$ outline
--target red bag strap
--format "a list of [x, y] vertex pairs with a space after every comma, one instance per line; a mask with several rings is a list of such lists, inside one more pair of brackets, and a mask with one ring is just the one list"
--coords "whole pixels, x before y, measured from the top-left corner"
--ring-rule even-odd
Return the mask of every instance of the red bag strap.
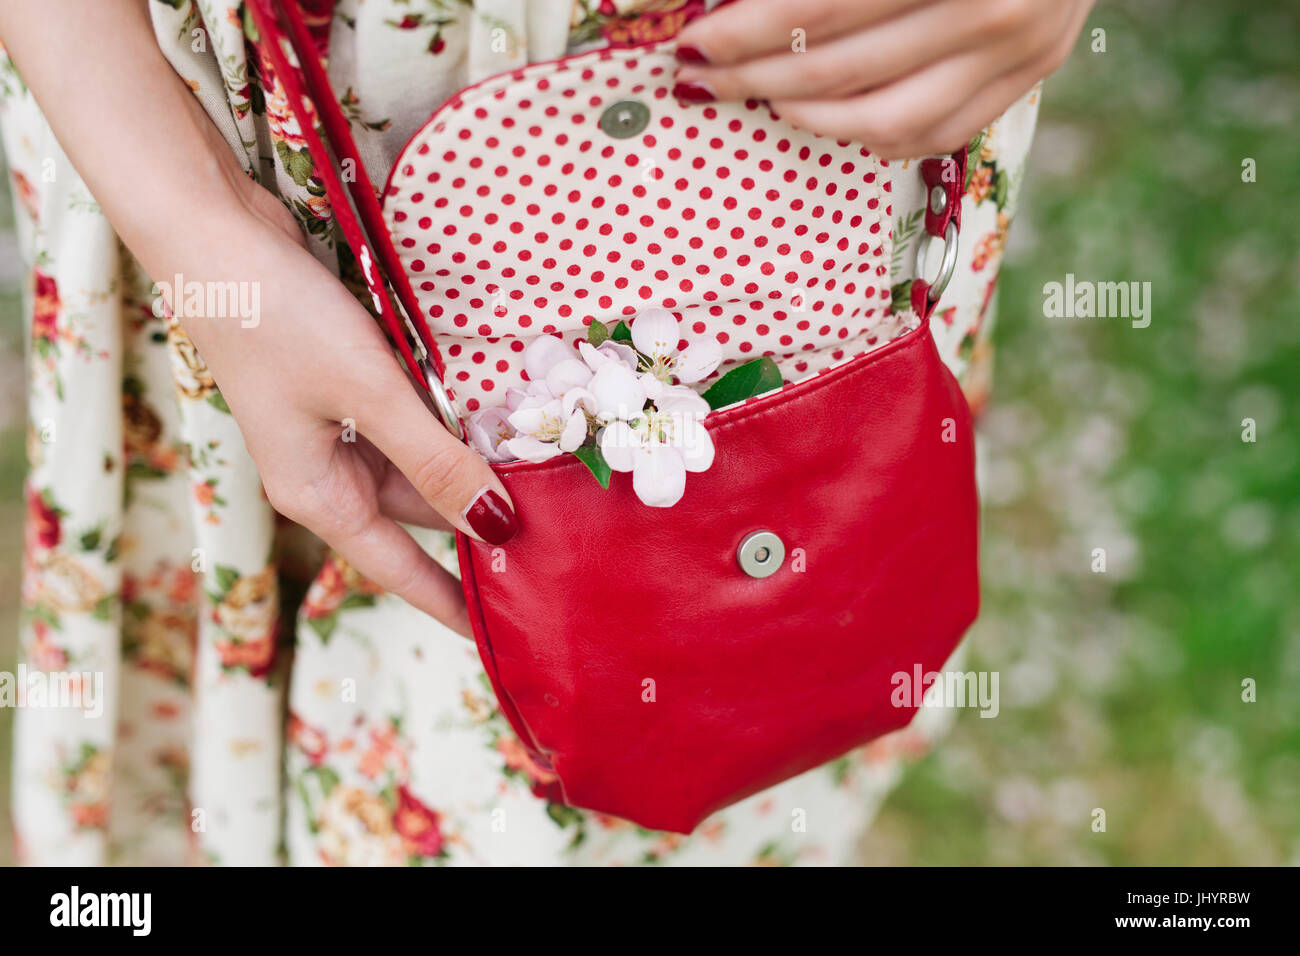
[[932, 284], [922, 276], [922, 265], [928, 244], [924, 238], [918, 243], [915, 274], [911, 288], [911, 304], [923, 321], [928, 320], [953, 274], [957, 259], [962, 200], [965, 189], [969, 147], [963, 146], [949, 156], [921, 160], [921, 171], [925, 192], [925, 228], [927, 235], [944, 240], [944, 254], [938, 275]]
[[[293, 115], [305, 139], [335, 219], [358, 262], [380, 318], [416, 382], [424, 385], [440, 418], [452, 433], [462, 439], [466, 436], [443, 382], [446, 367], [393, 245], [376, 195], [347, 121], [332, 90], [323, 63], [295, 0], [249, 0], [248, 6], [262, 41], [262, 47], [283, 87]], [[340, 177], [341, 161], [351, 161], [352, 175]], [[405, 312], [404, 316], [389, 295], [390, 284]], [[417, 356], [407, 331], [412, 332], [422, 354]], [[320, 117], [325, 136], [319, 135], [314, 116]]]

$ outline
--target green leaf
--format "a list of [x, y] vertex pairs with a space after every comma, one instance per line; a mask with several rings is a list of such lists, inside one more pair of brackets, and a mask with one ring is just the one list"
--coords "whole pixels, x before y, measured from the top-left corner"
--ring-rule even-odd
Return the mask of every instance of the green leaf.
[[95, 528], [83, 534], [80, 539], [80, 545], [83, 551], [92, 551], [99, 547], [103, 532], [101, 528]]
[[631, 342], [632, 336], [630, 328], [625, 321], [620, 320], [613, 330], [610, 337], [617, 342]]
[[741, 365], [724, 375], [703, 394], [711, 409], [718, 409], [781, 387], [784, 383], [778, 367], [770, 357], [764, 357]]
[[306, 777], [304, 776], [299, 778], [294, 785], [297, 792], [307, 812], [305, 815], [309, 831], [314, 834], [319, 831], [319, 827], [315, 821], [315, 814], [313, 809], [310, 795], [305, 784]]
[[231, 414], [230, 410], [222, 394], [218, 391], [214, 391], [209, 393], [206, 400], [211, 405], [218, 410], [226, 414]]
[[91, 611], [91, 616], [95, 619], [101, 621], [108, 621], [110, 618], [114, 600], [114, 596], [110, 595], [102, 598], [94, 605]]
[[340, 782], [340, 777], [338, 773], [330, 767], [321, 766], [319, 767], [314, 767], [304, 772], [305, 774], [310, 773], [316, 776], [322, 792], [327, 798], [332, 791]]
[[376, 603], [376, 596], [371, 594], [352, 593], [346, 596], [339, 605], [340, 610], [360, 608], [368, 608], [373, 607]]
[[547, 815], [562, 828], [575, 824], [580, 826], [583, 821], [583, 817], [577, 810], [566, 805], [553, 802], [548, 802], [546, 810]]
[[275, 142], [275, 150], [286, 172], [295, 183], [300, 186], [306, 186], [314, 173], [314, 166], [308, 150], [294, 150], [281, 140]]
[[610, 338], [610, 332], [607, 326], [598, 320], [593, 319], [590, 324], [588, 335], [588, 342], [593, 346], [598, 346], [603, 342]]
[[218, 565], [215, 569], [215, 573], [217, 584], [222, 594], [227, 593], [233, 587], [240, 577], [239, 573], [231, 567]]
[[967, 167], [965, 183], [963, 185], [963, 192], [968, 188], [973, 174], [978, 164], [978, 160], [984, 137], [984, 132], [982, 131], [974, 136], [970, 142], [967, 151]]
[[606, 489], [610, 486], [611, 468], [605, 460], [599, 446], [593, 444], [582, 446], [571, 453], [586, 465], [601, 486]]
[[338, 617], [332, 614], [328, 616], [316, 618], [308, 618], [307, 623], [310, 628], [315, 631], [321, 640], [322, 644], [328, 644], [331, 637], [338, 623]]
[[895, 313], [901, 313], [911, 308], [911, 291], [914, 280], [908, 280], [891, 287], [891, 310]]
[[999, 211], [1003, 210], [1006, 204], [1009, 192], [1010, 184], [1010, 178], [1006, 171], [1004, 170], [997, 173], [994, 190], [994, 197], [996, 206]]

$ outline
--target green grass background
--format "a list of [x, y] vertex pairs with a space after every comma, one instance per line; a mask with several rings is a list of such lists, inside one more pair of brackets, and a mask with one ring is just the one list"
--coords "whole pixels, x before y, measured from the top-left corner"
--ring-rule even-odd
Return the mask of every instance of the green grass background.
[[[985, 421], [984, 612], [971, 637], [971, 667], [1000, 673], [1001, 714], [992, 720], [962, 711], [949, 738], [907, 773], [861, 845], [864, 862], [936, 864], [1300, 864], [1300, 216], [1300, 12], [1295, 5], [1102, 0], [1067, 67], [1050, 80], [1000, 291], [997, 386]], [[21, 537], [22, 420], [20, 283], [7, 194], [0, 208], [0, 669], [13, 660]], [[1082, 279], [1152, 282], [1152, 325], [1137, 330], [1124, 320], [1057, 320], [1042, 317], [1043, 285], [1070, 272]], [[7, 772], [10, 712], [0, 710], [0, 860], [9, 859]], [[1092, 550], [1106, 548], [1107, 571], [1092, 572]], [[1242, 162], [1256, 160], [1257, 183], [1242, 182]], [[1257, 422], [1257, 442], [1240, 440], [1246, 417]], [[1241, 700], [1246, 677], [1258, 683], [1256, 703]], [[1091, 51], [1096, 28], [1105, 30], [1106, 52]], [[1096, 808], [1106, 811], [1106, 831], [1092, 829]]]

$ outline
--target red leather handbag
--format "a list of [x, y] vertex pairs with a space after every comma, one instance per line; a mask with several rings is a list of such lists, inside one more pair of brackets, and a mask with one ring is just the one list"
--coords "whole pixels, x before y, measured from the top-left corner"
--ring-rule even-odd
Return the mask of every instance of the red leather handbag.
[[[597, 490], [583, 465], [571, 456], [494, 466], [516, 505], [521, 531], [503, 550], [459, 536], [461, 580], [482, 662], [511, 725], [539, 765], [555, 772], [544, 796], [658, 829], [689, 833], [709, 814], [910, 722], [916, 706], [893, 704], [894, 674], [940, 669], [978, 612], [977, 512], [971, 415], [956, 382], [939, 357], [927, 324], [943, 284], [916, 278], [911, 287], [920, 327], [811, 377], [709, 415], [705, 420], [717, 452], [711, 469], [691, 476], [684, 498], [670, 509], [644, 507], [633, 493], [630, 475], [615, 475], [608, 491]], [[353, 158], [357, 153], [295, 5], [256, 0], [250, 4], [269, 55], [306, 134], [337, 219], [366, 274], [378, 310], [410, 371], [429, 386], [432, 405], [455, 434], [464, 432], [440, 379], [447, 370], [404, 262], [391, 238], [392, 202], [381, 211], [362, 166], [350, 187], [360, 225], [314, 124], [315, 108], [334, 149]], [[925, 228], [945, 243], [945, 275], [954, 261], [966, 153], [921, 164], [931, 200]], [[454, 128], [464, 94], [413, 138], [398, 167]], [[403, 307], [419, 344], [412, 349], [380, 269]], [[394, 204], [412, 198], [391, 180], [386, 194]], [[303, 75], [290, 68], [288, 51], [294, 51]]]

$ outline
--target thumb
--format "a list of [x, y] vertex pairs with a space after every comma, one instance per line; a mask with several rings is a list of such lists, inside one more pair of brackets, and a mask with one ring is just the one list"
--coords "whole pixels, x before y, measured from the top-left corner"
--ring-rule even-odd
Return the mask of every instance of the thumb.
[[519, 526], [509, 494], [484, 459], [448, 432], [434, 412], [427, 407], [407, 380], [397, 379], [382, 405], [358, 420], [358, 429], [403, 473], [423, 499], [455, 527], [474, 538], [493, 545], [503, 544], [517, 533]]

